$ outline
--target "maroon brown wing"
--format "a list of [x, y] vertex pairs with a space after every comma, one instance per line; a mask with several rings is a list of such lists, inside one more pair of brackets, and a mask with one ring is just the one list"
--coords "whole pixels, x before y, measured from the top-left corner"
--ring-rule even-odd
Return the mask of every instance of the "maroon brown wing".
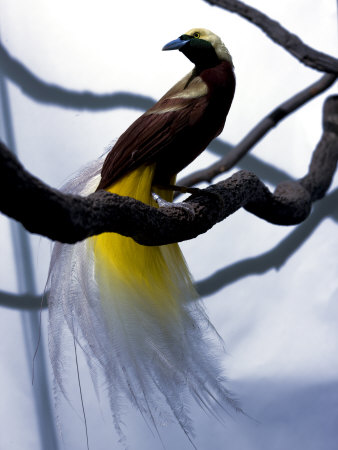
[[202, 116], [207, 106], [207, 96], [195, 98], [163, 98], [153, 107], [135, 121], [120, 137], [107, 156], [101, 172], [101, 179], [98, 189], [104, 189], [123, 176], [143, 164], [155, 162], [161, 153], [166, 151], [172, 145], [180, 141], [180, 137], [190, 131], [188, 130], [196, 125]]

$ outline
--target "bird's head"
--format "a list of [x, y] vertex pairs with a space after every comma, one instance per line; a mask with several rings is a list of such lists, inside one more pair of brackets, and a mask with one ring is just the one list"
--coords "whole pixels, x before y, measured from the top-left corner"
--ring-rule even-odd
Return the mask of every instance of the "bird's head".
[[218, 64], [222, 61], [229, 61], [232, 65], [232, 59], [229, 52], [219, 37], [207, 29], [201, 28], [193, 28], [178, 38], [165, 45], [162, 50], [173, 50], [178, 49], [187, 57], [199, 68], [203, 68], [212, 67]]

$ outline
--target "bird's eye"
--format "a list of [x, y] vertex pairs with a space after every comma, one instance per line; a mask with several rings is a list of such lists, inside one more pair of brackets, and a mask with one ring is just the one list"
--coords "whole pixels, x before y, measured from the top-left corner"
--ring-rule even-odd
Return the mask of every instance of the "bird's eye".
[[198, 32], [194, 32], [193, 35], [194, 38], [200, 38], [200, 33]]

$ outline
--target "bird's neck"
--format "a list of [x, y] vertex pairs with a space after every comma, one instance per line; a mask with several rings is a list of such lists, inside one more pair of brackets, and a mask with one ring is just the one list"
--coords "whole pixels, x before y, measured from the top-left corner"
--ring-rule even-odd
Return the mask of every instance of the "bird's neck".
[[182, 47], [180, 50], [195, 66], [197, 70], [201, 71], [205, 69], [214, 67], [221, 62], [216, 53], [214, 48], [209, 44], [205, 43], [209, 45], [197, 46], [187, 45]]
[[219, 100], [221, 101], [224, 96], [227, 98], [232, 98], [234, 94], [235, 86], [235, 77], [232, 63], [228, 61], [220, 61], [216, 66], [204, 69], [199, 74], [204, 83], [208, 86], [208, 90], [209, 96], [212, 96], [215, 100]]
[[189, 58], [195, 65], [194, 71], [197, 77], [201, 72], [207, 69], [210, 69], [220, 64], [223, 61], [220, 61], [216, 55], [216, 54], [212, 53], [211, 54], [207, 54], [203, 57], [199, 57], [198, 60], [194, 60], [193, 58]]
[[209, 65], [203, 66], [205, 65], [195, 65], [195, 66], [192, 72], [183, 89], [186, 89], [189, 85], [193, 79], [194, 80], [197, 77], [201, 76], [202, 73], [206, 70], [215, 68], [218, 65], [222, 63], [218, 59], [217, 64]]

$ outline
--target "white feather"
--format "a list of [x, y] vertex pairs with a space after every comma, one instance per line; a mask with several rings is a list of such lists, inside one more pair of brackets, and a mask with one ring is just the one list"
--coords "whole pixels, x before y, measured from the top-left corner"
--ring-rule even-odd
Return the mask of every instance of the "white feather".
[[[161, 246], [161, 253], [172, 275], [179, 294], [177, 314], [169, 315], [164, 321], [161, 312], [143, 300], [142, 295], [132, 284], [126, 285], [116, 273], [110, 273], [105, 288], [98, 286], [102, 281], [98, 275], [94, 255], [93, 240], [89, 239], [74, 245], [55, 243], [53, 250], [47, 286], [49, 290], [49, 348], [51, 362], [56, 382], [64, 396], [67, 397], [66, 378], [68, 359], [74, 357], [71, 348], [74, 337], [83, 350], [95, 385], [97, 390], [97, 376], [103, 376], [110, 403], [114, 424], [122, 444], [127, 445], [122, 426], [122, 406], [126, 399], [139, 411], [151, 427], [155, 428], [170, 421], [177, 421], [193, 444], [193, 428], [189, 413], [189, 401], [192, 397], [206, 411], [220, 418], [229, 405], [238, 410], [238, 405], [226, 388], [219, 361], [224, 350], [222, 341], [210, 323], [187, 274], [173, 265], [172, 246]], [[99, 181], [103, 158], [83, 170], [64, 187], [64, 191], [76, 194], [87, 195], [95, 191]]]

